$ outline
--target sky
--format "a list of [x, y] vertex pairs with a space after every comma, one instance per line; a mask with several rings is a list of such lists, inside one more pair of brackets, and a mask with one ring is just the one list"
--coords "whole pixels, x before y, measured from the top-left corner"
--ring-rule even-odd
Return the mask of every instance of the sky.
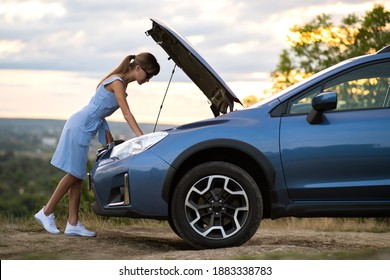
[[[100, 79], [118, 65], [126, 55], [148, 51], [155, 55], [161, 66], [161, 73], [143, 86], [132, 82], [127, 89], [129, 105], [138, 122], [155, 123], [174, 65], [165, 52], [145, 32], [153, 26], [150, 18], [161, 20], [187, 38], [203, 57], [218, 73], [240, 99], [253, 94], [259, 96], [271, 85], [270, 74], [276, 67], [282, 50], [289, 47], [286, 37], [293, 24], [304, 24], [322, 13], [329, 14], [335, 23], [348, 14], [354, 13], [360, 16], [372, 9], [375, 3], [380, 3], [390, 10], [390, 3], [386, 1], [350, 0], [345, 1], [333, 0], [283, 0], [275, 1], [243, 0], [202, 0], [194, 1], [172, 0], [30, 0], [0, 0], [0, 117], [46, 118], [65, 119], [85, 106], [91, 98]], [[179, 124], [213, 117], [207, 99], [178, 67], [166, 96], [159, 120], [163, 124]], [[107, 120], [125, 121], [119, 110]]]

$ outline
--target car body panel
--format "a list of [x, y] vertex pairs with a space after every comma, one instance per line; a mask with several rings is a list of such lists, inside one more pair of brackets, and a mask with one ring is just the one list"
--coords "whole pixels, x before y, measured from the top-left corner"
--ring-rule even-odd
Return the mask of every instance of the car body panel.
[[[309, 125], [303, 115], [282, 117], [281, 130], [281, 152], [284, 171], [290, 198], [294, 200], [338, 201], [369, 201], [390, 200], [390, 179], [389, 175], [390, 157], [390, 108], [378, 110], [367, 110], [332, 112], [326, 113], [326, 118], [321, 125]], [[370, 186], [370, 192], [364, 189]]]
[[[196, 155], [217, 149], [232, 153], [234, 151], [250, 156], [256, 164], [267, 170], [267, 180], [270, 185], [274, 185], [276, 179], [278, 185], [284, 184], [284, 177], [275, 178], [276, 170], [281, 171], [280, 157], [278, 153], [278, 143], [272, 140], [278, 136], [278, 119], [271, 119], [267, 122], [261, 119], [254, 120], [259, 111], [253, 110], [247, 110], [234, 113], [230, 113], [228, 117], [222, 116], [215, 119], [192, 124], [186, 126], [182, 126], [172, 131], [168, 137], [159, 143], [158, 148], [152, 147], [151, 150], [174, 168], [178, 169], [188, 161], [192, 161]], [[249, 127], [258, 127], [258, 130], [254, 129], [252, 133], [247, 133]], [[166, 184], [166, 188], [170, 189], [174, 187], [170, 184]], [[262, 133], [261, 129], [267, 130], [267, 133]], [[169, 193], [169, 190], [164, 189], [164, 193]], [[170, 143], [176, 143], [173, 147]], [[236, 132], [232, 135], [232, 130]], [[224, 156], [219, 155], [220, 159]], [[209, 135], [213, 135], [212, 139]]]

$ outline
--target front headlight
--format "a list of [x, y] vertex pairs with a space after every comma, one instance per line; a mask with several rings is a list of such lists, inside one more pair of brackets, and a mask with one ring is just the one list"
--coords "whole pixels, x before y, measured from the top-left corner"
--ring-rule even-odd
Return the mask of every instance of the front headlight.
[[114, 147], [111, 153], [110, 157], [115, 158], [122, 159], [142, 152], [151, 147], [166, 137], [169, 134], [166, 132], [156, 132], [152, 133], [128, 140], [123, 143], [119, 145]]

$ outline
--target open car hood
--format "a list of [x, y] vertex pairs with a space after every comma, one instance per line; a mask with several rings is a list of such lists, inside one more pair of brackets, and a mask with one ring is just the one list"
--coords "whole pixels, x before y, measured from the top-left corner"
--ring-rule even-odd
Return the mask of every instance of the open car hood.
[[166, 52], [169, 56], [187, 75], [201, 90], [211, 102], [211, 108], [215, 116], [227, 113], [229, 107], [229, 111], [233, 111], [235, 102], [242, 104], [232, 91], [215, 71], [202, 57], [186, 39], [174, 30], [169, 27], [164, 23], [155, 19], [151, 19], [153, 23], [152, 28], [146, 32], [147, 35], [152, 37]]

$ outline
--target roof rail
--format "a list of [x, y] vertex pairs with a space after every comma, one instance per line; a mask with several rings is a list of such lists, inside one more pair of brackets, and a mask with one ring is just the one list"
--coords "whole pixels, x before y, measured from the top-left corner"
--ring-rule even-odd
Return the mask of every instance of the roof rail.
[[376, 52], [377, 54], [390, 52], [390, 45], [388, 45], [386, 46], [380, 50]]

